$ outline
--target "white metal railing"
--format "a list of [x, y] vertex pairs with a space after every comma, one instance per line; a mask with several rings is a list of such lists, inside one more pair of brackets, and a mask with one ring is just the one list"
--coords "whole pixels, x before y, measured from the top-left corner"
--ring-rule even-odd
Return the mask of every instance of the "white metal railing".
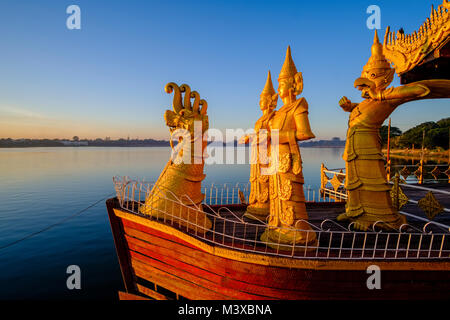
[[[204, 195], [204, 203], [211, 205], [219, 205], [238, 204], [242, 203], [238, 193], [241, 191], [245, 198], [245, 202], [248, 203], [251, 189], [250, 190], [251, 185], [248, 181], [247, 183], [237, 183], [233, 184], [229, 183], [220, 184], [212, 183], [211, 184], [202, 186], [202, 191]], [[304, 187], [305, 200], [308, 202], [330, 202], [331, 200], [326, 197], [322, 197], [320, 194], [320, 189], [316, 189], [308, 185]]]
[[[241, 218], [242, 212], [235, 212], [225, 205], [239, 203], [233, 194], [233, 190], [238, 193], [241, 186], [248, 194], [248, 184], [226, 185], [213, 185], [202, 189], [205, 193], [207, 199], [209, 195], [212, 202], [205, 201], [201, 207], [197, 206], [187, 197], [180, 197], [167, 190], [156, 189], [158, 199], [164, 201], [164, 210], [159, 206], [152, 206], [152, 201], [145, 202], [152, 196], [151, 191], [155, 184], [135, 181], [126, 178], [113, 178], [114, 183], [120, 207], [128, 212], [150, 220], [155, 220], [167, 224], [203, 241], [236, 250], [299, 259], [450, 259], [449, 230], [436, 232], [430, 229], [428, 223], [422, 230], [410, 225], [402, 225], [399, 230], [383, 231], [379, 227], [380, 223], [375, 223], [372, 230], [367, 232], [352, 231], [352, 223], [346, 227], [331, 220], [325, 220], [318, 224], [313, 224], [307, 221], [301, 220], [296, 225], [303, 224], [308, 226], [310, 230], [304, 230], [293, 228], [281, 228], [293, 232], [295, 236], [306, 235], [306, 242], [313, 237], [317, 237], [317, 245], [303, 245], [297, 244], [287, 245], [280, 242], [264, 242], [260, 240], [260, 235], [270, 226], [264, 222], [248, 222]], [[199, 213], [206, 216], [212, 223], [212, 228], [208, 229], [200, 223], [194, 222], [182, 216], [182, 211], [195, 215]], [[164, 217], [159, 219], [153, 217], [152, 213], [162, 213]], [[180, 208], [179, 213], [175, 212], [169, 208]]]
[[[321, 184], [320, 193], [325, 198], [333, 199], [333, 201], [346, 201], [348, 197], [344, 182], [345, 178], [345, 168], [331, 169], [327, 169], [322, 163], [321, 170]], [[450, 192], [449, 191], [426, 187], [423, 185], [415, 185], [407, 183], [406, 180], [401, 180], [399, 176], [392, 179], [399, 179], [399, 185], [403, 188], [407, 188], [447, 195], [450, 196]], [[401, 210], [400, 213], [412, 218], [425, 222], [425, 226], [431, 225], [435, 225], [446, 230], [450, 230], [450, 226], [426, 219], [415, 214], [412, 214]], [[408, 203], [418, 205], [420, 201], [408, 198]], [[450, 212], [450, 208], [443, 208], [443, 212]], [[341, 177], [340, 183], [336, 183], [337, 177]], [[394, 184], [393, 180], [388, 183]], [[330, 178], [331, 175], [334, 178]]]
[[388, 178], [393, 177], [397, 172], [402, 175], [406, 182], [416, 183], [420, 184], [429, 183], [446, 183], [450, 182], [450, 164], [428, 164], [423, 161], [421, 161], [415, 164], [407, 165], [409, 164], [399, 165], [391, 165], [389, 161], [386, 165], [386, 169], [388, 173]]

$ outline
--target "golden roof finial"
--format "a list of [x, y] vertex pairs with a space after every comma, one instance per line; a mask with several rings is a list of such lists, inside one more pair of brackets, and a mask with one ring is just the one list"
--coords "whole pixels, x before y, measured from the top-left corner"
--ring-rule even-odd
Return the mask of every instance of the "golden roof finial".
[[274, 89], [272, 81], [271, 76], [270, 70], [269, 69], [267, 78], [266, 83], [263, 90], [261, 94], [261, 96], [272, 96], [277, 93], [276, 92]]
[[279, 75], [278, 80], [293, 77], [297, 74], [297, 70], [292, 58], [290, 46], [288, 46], [285, 60]]
[[373, 44], [374, 42], [374, 44], [378, 44], [379, 42], [378, 34], [377, 33], [377, 29], [375, 29], [374, 38]]
[[363, 72], [368, 72], [369, 70], [376, 69], [391, 69], [389, 63], [386, 59], [383, 53], [383, 47], [379, 41], [377, 30], [375, 30], [374, 39], [371, 49], [371, 54], [372, 54], [367, 63], [363, 68]]

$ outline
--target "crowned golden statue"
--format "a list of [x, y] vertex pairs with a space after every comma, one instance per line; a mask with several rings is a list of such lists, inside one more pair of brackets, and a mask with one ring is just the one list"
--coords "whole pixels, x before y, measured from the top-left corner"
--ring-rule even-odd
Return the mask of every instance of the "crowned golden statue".
[[406, 222], [406, 218], [398, 212], [393, 205], [390, 194], [391, 189], [386, 177], [385, 164], [379, 131], [382, 124], [399, 105], [414, 100], [436, 98], [448, 96], [450, 80], [426, 80], [415, 82], [395, 88], [386, 89], [393, 80], [394, 70], [384, 56], [382, 46], [375, 31], [374, 41], [371, 50], [371, 56], [364, 67], [360, 78], [355, 81], [355, 87], [362, 91], [362, 97], [366, 99], [360, 103], [353, 103], [344, 96], [339, 102], [344, 111], [350, 112], [346, 144], [343, 158], [346, 162], [346, 177], [345, 186], [348, 192], [348, 196], [345, 213], [338, 216], [338, 220], [353, 222], [355, 229], [366, 230], [375, 224], [385, 229], [397, 229]]
[[308, 140], [315, 137], [310, 128], [308, 116], [308, 105], [305, 98], [295, 99], [303, 91], [303, 80], [301, 72], [298, 72], [291, 56], [291, 50], [288, 46], [285, 60], [278, 79], [278, 94], [284, 104], [269, 121], [271, 135], [278, 131], [278, 144], [276, 149], [271, 142], [271, 167], [277, 160], [276, 172], [269, 177], [269, 187], [270, 207], [269, 226], [261, 236], [261, 241], [291, 245], [293, 244], [302, 245], [306, 244], [313, 245], [317, 244], [316, 236], [306, 221], [308, 220], [303, 189], [304, 179], [302, 172], [302, 163], [298, 141]]
[[275, 113], [274, 109], [276, 108], [278, 97], [275, 91], [272, 83], [270, 71], [269, 70], [265, 86], [260, 96], [260, 108], [264, 115], [256, 121], [253, 135], [247, 135], [241, 138], [239, 142], [247, 144], [251, 141], [251, 162], [250, 177], [251, 189], [249, 199], [249, 204], [245, 216], [251, 219], [257, 219], [265, 221], [269, 213], [270, 206], [269, 203], [269, 176], [265, 174], [261, 174], [263, 168], [268, 166], [268, 162], [269, 146], [266, 139], [263, 140], [264, 146], [258, 143], [258, 136], [264, 134], [261, 130], [269, 131], [269, 122]]

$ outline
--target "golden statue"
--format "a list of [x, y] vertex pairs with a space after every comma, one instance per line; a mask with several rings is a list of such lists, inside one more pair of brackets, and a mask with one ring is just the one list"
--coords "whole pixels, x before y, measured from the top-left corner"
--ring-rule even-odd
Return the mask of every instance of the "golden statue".
[[379, 130], [382, 124], [399, 105], [414, 100], [445, 97], [449, 95], [450, 81], [446, 80], [426, 80], [412, 83], [395, 88], [386, 89], [393, 80], [394, 70], [384, 56], [382, 46], [375, 31], [374, 41], [371, 50], [372, 55], [363, 69], [361, 77], [356, 80], [354, 84], [362, 93], [364, 100], [360, 103], [353, 103], [344, 96], [339, 102], [344, 111], [350, 112], [346, 145], [343, 158], [346, 162], [346, 179], [345, 183], [348, 193], [346, 212], [338, 216], [338, 221], [349, 221], [354, 222], [354, 228], [365, 231], [375, 224], [385, 229], [397, 229], [406, 222], [406, 218], [395, 209], [392, 203], [390, 193], [391, 188], [387, 181]]
[[270, 71], [269, 71], [265, 86], [260, 96], [260, 108], [264, 115], [255, 123], [254, 134], [242, 137], [239, 142], [247, 145], [250, 141], [252, 146], [251, 153], [251, 164], [250, 177], [251, 189], [249, 199], [249, 204], [245, 216], [251, 219], [257, 219], [265, 221], [270, 212], [269, 195], [269, 176], [261, 173], [261, 169], [268, 166], [268, 161], [269, 145], [265, 139], [265, 150], [260, 150], [258, 142], [258, 136], [263, 129], [268, 133], [270, 119], [274, 116], [278, 98], [272, 83]]
[[[276, 173], [270, 176], [269, 181], [270, 212], [269, 225], [261, 237], [262, 241], [291, 245], [295, 244], [300, 245], [306, 244], [313, 245], [317, 244], [316, 236], [306, 221], [308, 220], [303, 189], [304, 180], [302, 172], [302, 163], [298, 141], [308, 140], [315, 137], [311, 131], [308, 116], [308, 105], [305, 98], [295, 99], [303, 91], [303, 80], [301, 72], [298, 72], [292, 59], [290, 47], [288, 47], [285, 60], [278, 79], [278, 94], [284, 104], [275, 114], [269, 122], [269, 129], [278, 131], [279, 142], [278, 146], [278, 168]], [[273, 166], [273, 160], [277, 155], [272, 144], [271, 149], [271, 166]]]
[[[203, 172], [204, 166], [203, 152], [207, 144], [203, 137], [204, 132], [208, 129], [209, 123], [207, 113], [207, 104], [205, 100], [201, 100], [197, 91], [191, 92], [190, 86], [184, 84], [179, 86], [172, 82], [165, 85], [165, 92], [170, 93], [174, 92], [173, 105], [173, 111], [169, 110], [164, 113], [164, 118], [172, 136], [178, 138], [177, 152], [169, 160], [146, 199], [145, 206], [141, 207], [141, 212], [177, 225], [194, 229], [199, 233], [204, 233], [211, 228], [212, 223], [202, 211], [202, 202], [205, 196], [201, 192], [201, 183], [205, 176]], [[192, 105], [190, 99], [195, 99]], [[171, 138], [172, 151], [174, 149]], [[184, 92], [184, 104], [182, 97]]]

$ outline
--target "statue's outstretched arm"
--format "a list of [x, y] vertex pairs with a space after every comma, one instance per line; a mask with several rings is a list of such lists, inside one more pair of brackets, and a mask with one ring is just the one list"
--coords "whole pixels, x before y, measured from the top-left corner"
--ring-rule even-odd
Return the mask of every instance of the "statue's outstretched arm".
[[249, 144], [250, 140], [250, 135], [243, 135], [238, 141], [239, 144]]
[[450, 80], [434, 79], [436, 80], [426, 80], [415, 82], [405, 85], [399, 87], [393, 88], [388, 89], [380, 93], [371, 93], [371, 98], [378, 100], [392, 100], [397, 99], [402, 101], [402, 103], [415, 100], [427, 99], [444, 98], [450, 98]]
[[429, 91], [429, 93], [425, 95], [421, 95], [418, 99], [427, 99], [446, 98], [450, 98], [450, 80], [442, 79], [434, 79], [430, 80], [424, 80], [411, 83], [404, 86], [404, 87], [411, 86], [419, 86], [426, 87]]
[[430, 89], [426, 86], [421, 84], [409, 84], [403, 86], [397, 87], [393, 87], [386, 90], [377, 92], [377, 93], [370, 91], [370, 95], [372, 99], [379, 100], [395, 100], [397, 99], [405, 101], [418, 100], [426, 97], [430, 93]]

